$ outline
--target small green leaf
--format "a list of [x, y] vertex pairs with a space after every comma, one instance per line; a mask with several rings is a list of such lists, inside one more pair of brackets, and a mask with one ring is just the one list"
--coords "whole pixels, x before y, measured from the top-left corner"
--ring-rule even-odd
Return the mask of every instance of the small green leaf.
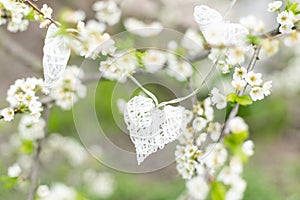
[[249, 136], [249, 132], [248, 131], [244, 131], [239, 133], [234, 133], [230, 134], [225, 137], [225, 142], [227, 142], [227, 141], [231, 143], [232, 144], [240, 144], [244, 142], [248, 137]]
[[244, 163], [248, 161], [248, 158], [242, 150], [242, 146], [244, 141], [248, 138], [249, 134], [248, 131], [244, 131], [244, 132], [237, 133], [233, 133], [229, 135], [225, 136], [224, 140], [224, 144], [230, 149], [233, 154], [241, 159]]
[[250, 96], [246, 95], [242, 95], [244, 96], [237, 96], [236, 98], [236, 102], [237, 102], [242, 105], [245, 106], [253, 104], [253, 101]]
[[7, 190], [11, 189], [16, 186], [17, 182], [18, 182], [18, 178], [13, 178], [6, 176], [1, 176], [0, 181], [2, 187], [3, 184], [3, 188], [4, 186]]
[[295, 10], [294, 13], [295, 15], [299, 15], [300, 14], [300, 10]]
[[138, 62], [138, 66], [143, 69], [145, 69], [145, 67], [142, 61], [142, 59], [145, 54], [145, 52], [135, 51], [135, 54]]
[[299, 4], [297, 3], [295, 3], [291, 5], [288, 9], [289, 10], [293, 12], [295, 11]]
[[257, 45], [260, 43], [261, 39], [260, 37], [256, 36], [249, 35], [248, 34], [247, 39], [250, 44]]
[[235, 93], [230, 93], [232, 94], [228, 94], [226, 97], [226, 99], [227, 101], [235, 103], [237, 98], [237, 94]]
[[25, 19], [31, 20], [35, 20], [34, 16], [35, 16], [34, 10], [31, 10], [25, 17]]
[[224, 200], [225, 198], [226, 193], [226, 189], [224, 185], [225, 184], [223, 184], [219, 182], [214, 182], [212, 183], [211, 198], [213, 200]]
[[35, 147], [33, 141], [29, 140], [24, 140], [23, 139], [22, 144], [20, 148], [20, 152], [26, 154], [32, 154], [34, 151]]

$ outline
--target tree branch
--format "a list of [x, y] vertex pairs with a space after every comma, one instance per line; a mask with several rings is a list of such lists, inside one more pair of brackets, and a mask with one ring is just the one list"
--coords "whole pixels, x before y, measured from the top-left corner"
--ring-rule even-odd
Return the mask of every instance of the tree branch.
[[[230, 112], [225, 122], [223, 127], [219, 138], [217, 142], [220, 142], [221, 140], [225, 135], [226, 134], [228, 134], [227, 131], [229, 123], [238, 113], [240, 106], [240, 105], [241, 104], [237, 103]], [[257, 62], [258, 59], [259, 61], [259, 53], [261, 49], [261, 46], [257, 46], [259, 47], [254, 47], [254, 49], [255, 49], [251, 59], [247, 68], [247, 72], [252, 71], [254, 68]], [[249, 84], [247, 84], [244, 89], [237, 95], [242, 96], [244, 94], [248, 85]]]
[[49, 20], [49, 21], [57, 26], [61, 26], [60, 25], [58, 22], [51, 18], [45, 17], [44, 13], [32, 2], [29, 0], [25, 0], [24, 3], [26, 3], [28, 5], [40, 14], [46, 19]]
[[34, 200], [37, 187], [38, 177], [40, 165], [40, 155], [42, 148], [42, 144], [46, 138], [48, 134], [48, 123], [50, 107], [49, 106], [45, 106], [45, 109], [43, 115], [44, 120], [45, 118], [46, 124], [44, 129], [45, 133], [45, 134], [43, 138], [39, 140], [37, 146], [33, 160], [33, 165], [31, 169], [29, 180], [30, 180], [30, 186], [27, 198], [27, 200]]

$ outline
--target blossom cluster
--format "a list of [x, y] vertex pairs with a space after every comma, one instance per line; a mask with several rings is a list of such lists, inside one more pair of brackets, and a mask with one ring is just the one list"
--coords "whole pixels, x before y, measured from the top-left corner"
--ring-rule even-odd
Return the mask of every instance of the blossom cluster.
[[[243, 140], [239, 143], [242, 155], [235, 154], [235, 150], [230, 147], [226, 141], [225, 144], [217, 142], [223, 127], [218, 123], [211, 123], [204, 132], [199, 134], [199, 137], [195, 139], [197, 131], [192, 127], [187, 126], [188, 131], [184, 132], [179, 141], [181, 144], [177, 146], [175, 154], [177, 165], [177, 171], [181, 174], [182, 178], [187, 179], [186, 185], [188, 192], [188, 196], [198, 200], [206, 199], [212, 187], [217, 184], [221, 187], [227, 188], [223, 198], [228, 200], [235, 199], [242, 199], [246, 187], [246, 183], [241, 176], [242, 176], [243, 165], [247, 157], [253, 155], [253, 142], [250, 140], [245, 141]], [[235, 137], [247, 132], [248, 130], [248, 126], [241, 117], [237, 117], [230, 120], [228, 127], [230, 131], [234, 136], [228, 135], [228, 137]], [[209, 139], [214, 142], [208, 143]], [[234, 156], [229, 156], [232, 152]]]
[[99, 71], [103, 73], [104, 78], [111, 80], [117, 80], [121, 82], [126, 81], [127, 77], [135, 72], [137, 68], [143, 69], [149, 73], [157, 73], [165, 69], [168, 75], [175, 78], [179, 81], [185, 81], [193, 75], [193, 66], [189, 63], [177, 57], [173, 54], [164, 52], [160, 50], [155, 49], [151, 49], [144, 52], [138, 52], [134, 51], [128, 52], [119, 52], [115, 53], [114, 57], [109, 58], [105, 61], [100, 62], [100, 66]]
[[278, 14], [277, 18], [276, 18], [279, 25], [280, 25], [279, 30], [280, 32], [284, 34], [288, 34], [293, 32], [292, 28], [294, 27], [295, 23], [297, 20], [294, 14], [291, 10], [284, 10], [280, 12], [280, 8], [281, 8], [283, 4], [282, 1], [275, 1], [268, 4], [268, 9], [266, 9], [270, 12], [277, 12]]
[[65, 71], [61, 78], [59, 79], [53, 87], [51, 91], [50, 95], [53, 99], [55, 102], [55, 104], [64, 110], [70, 110], [72, 106], [76, 101], [77, 103], [78, 99], [83, 98], [86, 96], [86, 88], [82, 83], [81, 79], [85, 76], [83, 70], [74, 65], [72, 66], [68, 66]]
[[93, 5], [93, 9], [96, 13], [95, 17], [101, 22], [108, 24], [110, 26], [117, 24], [120, 20], [121, 15], [121, 11], [116, 1], [112, 0], [107, 0], [109, 1], [96, 1]]
[[12, 32], [25, 31], [27, 28], [29, 24], [29, 20], [26, 18], [31, 11], [30, 7], [20, 1], [1, 0], [0, 3], [0, 15], [1, 13], [0, 21], [0, 25], [6, 24], [7, 22], [7, 27], [8, 31]]
[[14, 114], [15, 112], [19, 112], [29, 114], [32, 118], [33, 121], [37, 121], [40, 117], [43, 109], [42, 104], [39, 100], [38, 92], [45, 92], [45, 88], [43, 86], [43, 80], [32, 77], [33, 78], [20, 79], [16, 80], [14, 84], [10, 86], [10, 87], [7, 92], [7, 97], [6, 99], [9, 104], [10, 107], [2, 110], [1, 114], [4, 118], [5, 121], [10, 121], [14, 118]]
[[239, 92], [245, 89], [245, 88], [248, 84], [251, 88], [250, 95], [253, 101], [262, 100], [265, 96], [269, 96], [271, 92], [272, 85], [272, 81], [268, 81], [264, 83], [263, 82], [261, 73], [256, 73], [252, 71], [248, 72], [247, 71], [244, 67], [239, 67], [241, 68], [235, 68], [235, 70], [233, 76], [232, 85], [235, 89], [235, 90]]
[[103, 55], [109, 55], [114, 53], [116, 49], [115, 45], [114, 47], [115, 42], [111, 39], [109, 34], [104, 32], [106, 29], [106, 25], [102, 23], [95, 20], [90, 20], [85, 23], [83, 21], [79, 21], [77, 24], [77, 36], [76, 38], [70, 37], [69, 40], [70, 38], [69, 44], [74, 51], [76, 53], [81, 56], [83, 56], [87, 58], [91, 58], [95, 59], [98, 55], [100, 53]]

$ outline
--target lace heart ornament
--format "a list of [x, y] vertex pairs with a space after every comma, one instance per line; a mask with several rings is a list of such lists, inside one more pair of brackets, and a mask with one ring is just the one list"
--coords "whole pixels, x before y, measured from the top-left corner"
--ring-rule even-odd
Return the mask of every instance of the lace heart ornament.
[[48, 29], [45, 40], [45, 43], [43, 49], [43, 61], [44, 81], [44, 85], [47, 89], [51, 89], [55, 84], [57, 81], [63, 74], [67, 65], [70, 55], [70, 49], [67, 45], [67, 43], [66, 39], [63, 35], [59, 35], [58, 32], [59, 28], [57, 28], [55, 24], [51, 24]]
[[195, 7], [194, 12], [194, 19], [199, 25], [199, 27], [205, 38], [209, 44], [216, 44], [216, 34], [219, 41], [218, 43], [222, 43], [229, 46], [244, 46], [246, 37], [249, 33], [248, 29], [240, 24], [236, 23], [232, 23], [225, 21], [220, 13], [216, 10], [204, 5], [200, 5]]
[[140, 96], [134, 96], [126, 105], [124, 112], [124, 119], [128, 129], [130, 133], [130, 137], [135, 146], [137, 157], [137, 161], [139, 165], [143, 162], [146, 157], [155, 152], [159, 149], [163, 149], [165, 145], [177, 139], [182, 133], [182, 129], [184, 121], [183, 118], [184, 108], [180, 106], [174, 106], [166, 105], [161, 109], [155, 105], [152, 99], [146, 97]]

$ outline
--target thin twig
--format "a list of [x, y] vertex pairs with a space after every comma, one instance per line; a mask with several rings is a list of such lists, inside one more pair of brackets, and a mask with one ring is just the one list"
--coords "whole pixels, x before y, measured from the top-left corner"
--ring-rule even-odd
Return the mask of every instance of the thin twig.
[[45, 129], [44, 127], [45, 134], [43, 138], [38, 141], [37, 147], [34, 155], [32, 168], [31, 169], [29, 180], [30, 180], [30, 184], [27, 200], [34, 200], [37, 187], [38, 180], [39, 176], [38, 177], [40, 165], [40, 154], [42, 149], [42, 145], [48, 134], [48, 125], [47, 127], [49, 116], [50, 108], [49, 106], [45, 106], [45, 110], [44, 111], [43, 116], [46, 122]]
[[27, 0], [23, 2], [27, 4], [28, 4], [28, 5], [40, 14], [46, 19], [49, 20], [49, 21], [57, 26], [61, 26], [60, 25], [58, 22], [51, 18], [45, 17], [44, 13], [32, 2], [30, 0]]
[[[230, 112], [225, 122], [221, 132], [220, 137], [219, 137], [217, 142], [220, 142], [223, 137], [227, 134], [227, 130], [229, 122], [237, 115], [241, 104], [237, 103]], [[254, 68], [256, 64], [258, 59], [259, 59], [259, 53], [261, 49], [261, 47], [260, 46], [253, 48], [255, 49], [251, 59], [247, 68], [247, 72], [252, 71]], [[242, 91], [237, 95], [241, 96], [245, 93], [247, 85], [246, 85], [243, 91]]]

